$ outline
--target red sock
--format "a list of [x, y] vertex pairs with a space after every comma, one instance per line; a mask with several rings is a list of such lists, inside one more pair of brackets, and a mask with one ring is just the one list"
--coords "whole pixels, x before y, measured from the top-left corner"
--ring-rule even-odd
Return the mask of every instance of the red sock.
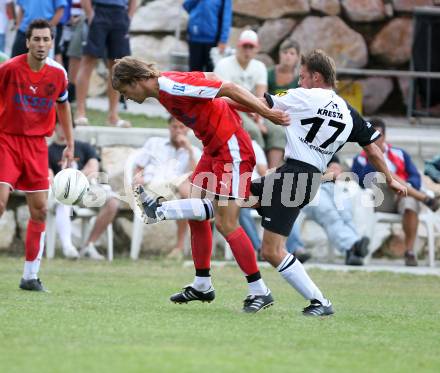
[[226, 238], [226, 240], [229, 244], [236, 260], [242, 271], [248, 276], [259, 272], [255, 252], [253, 248], [252, 244], [249, 238], [241, 226], [233, 232], [229, 234]]
[[211, 226], [209, 221], [199, 221], [189, 220], [189, 223], [191, 234], [192, 258], [193, 256], [194, 265], [196, 270], [205, 269], [210, 269], [210, 263], [212, 251], [212, 233]]
[[28, 223], [27, 232], [26, 231], [25, 253], [26, 261], [34, 261], [37, 257], [39, 253], [40, 249], [44, 247], [44, 242], [41, 242], [44, 238], [43, 232], [45, 231], [45, 223], [38, 222], [30, 219]]

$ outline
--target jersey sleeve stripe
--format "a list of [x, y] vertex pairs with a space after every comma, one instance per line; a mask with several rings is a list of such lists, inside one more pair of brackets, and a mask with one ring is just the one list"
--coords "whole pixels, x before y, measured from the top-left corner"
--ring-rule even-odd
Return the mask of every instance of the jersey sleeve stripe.
[[66, 102], [68, 98], [68, 92], [67, 90], [65, 91], [58, 97], [57, 102], [60, 103]]
[[178, 96], [194, 97], [199, 98], [211, 99], [215, 98], [219, 91], [222, 85], [218, 86], [219, 82], [215, 82], [217, 86], [201, 86], [192, 85], [174, 81], [166, 77], [162, 76], [158, 78], [159, 82], [160, 89], [166, 92], [171, 95]]
[[359, 143], [359, 145], [364, 146], [368, 145], [376, 141], [381, 135], [379, 131], [375, 131], [371, 137], [369, 141], [365, 142]]

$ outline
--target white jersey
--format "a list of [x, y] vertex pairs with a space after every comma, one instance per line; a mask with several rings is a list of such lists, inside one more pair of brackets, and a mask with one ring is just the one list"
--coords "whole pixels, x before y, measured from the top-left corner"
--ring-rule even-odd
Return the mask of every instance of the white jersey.
[[298, 160], [314, 166], [322, 172], [326, 170], [328, 163], [334, 154], [347, 142], [357, 142], [360, 146], [365, 146], [375, 141], [381, 134], [361, 117], [357, 111], [350, 106], [339, 96], [333, 90], [317, 88], [310, 89], [296, 88], [278, 94], [274, 96], [266, 95], [266, 99], [271, 107], [285, 111], [290, 115], [290, 125], [285, 128], [287, 139], [287, 144], [285, 150], [285, 158]]

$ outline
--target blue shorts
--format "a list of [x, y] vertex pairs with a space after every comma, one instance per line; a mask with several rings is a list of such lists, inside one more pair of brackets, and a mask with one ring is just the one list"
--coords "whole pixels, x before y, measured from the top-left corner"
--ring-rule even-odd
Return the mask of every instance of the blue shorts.
[[129, 28], [130, 22], [126, 8], [119, 7], [97, 5], [94, 7], [95, 15], [90, 25], [86, 44], [83, 49], [83, 54], [99, 58], [117, 59], [130, 55], [129, 34]]

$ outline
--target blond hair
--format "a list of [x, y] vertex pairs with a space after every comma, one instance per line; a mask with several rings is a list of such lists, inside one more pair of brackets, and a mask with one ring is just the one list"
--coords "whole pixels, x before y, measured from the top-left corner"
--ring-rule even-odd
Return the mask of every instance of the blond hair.
[[308, 71], [312, 73], [317, 72], [322, 75], [325, 83], [333, 87], [337, 86], [336, 85], [336, 66], [334, 60], [321, 49], [315, 49], [305, 56], [303, 55], [301, 58], [301, 65], [306, 66]]
[[160, 72], [153, 63], [148, 63], [133, 57], [124, 57], [124, 58], [116, 60], [113, 68], [112, 79], [112, 84], [113, 88], [117, 90], [126, 85], [130, 85], [137, 82], [141, 80], [146, 80], [152, 78], [156, 78], [160, 76]]

